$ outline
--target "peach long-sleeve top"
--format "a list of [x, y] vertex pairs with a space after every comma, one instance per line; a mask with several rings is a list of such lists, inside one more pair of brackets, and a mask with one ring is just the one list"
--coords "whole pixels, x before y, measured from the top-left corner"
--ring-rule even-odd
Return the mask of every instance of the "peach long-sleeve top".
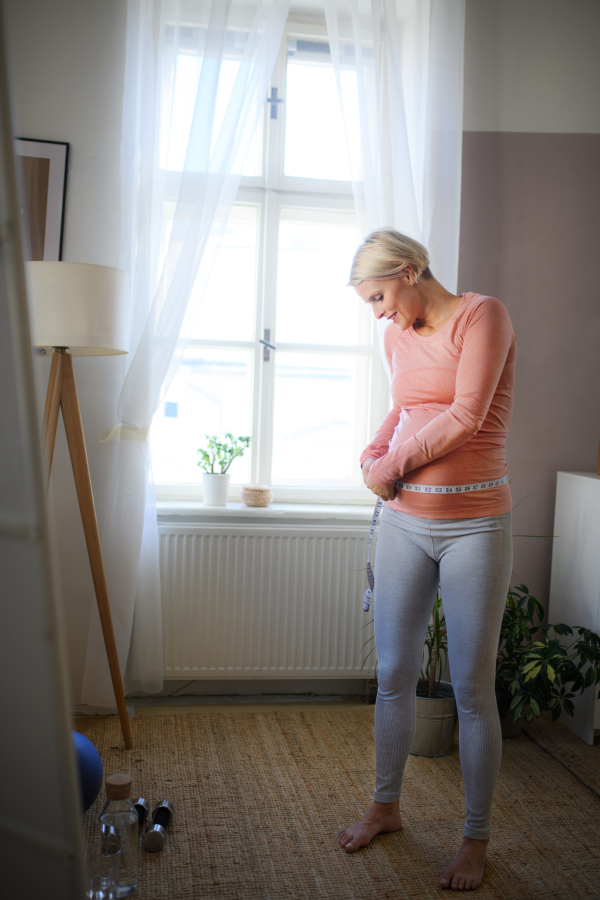
[[[422, 336], [412, 327], [404, 331], [392, 324], [385, 331], [385, 351], [391, 370], [393, 407], [360, 459], [375, 458], [369, 473], [370, 480], [381, 487], [398, 480], [426, 485], [456, 485], [473, 484], [502, 477], [507, 473], [505, 445], [513, 404], [516, 340], [507, 310], [499, 300], [476, 293], [465, 293], [454, 315], [434, 335]], [[509, 484], [465, 494], [427, 494], [400, 490], [395, 499], [386, 503], [390, 508], [422, 518], [435, 519], [469, 518], [504, 514], [513, 508]]]

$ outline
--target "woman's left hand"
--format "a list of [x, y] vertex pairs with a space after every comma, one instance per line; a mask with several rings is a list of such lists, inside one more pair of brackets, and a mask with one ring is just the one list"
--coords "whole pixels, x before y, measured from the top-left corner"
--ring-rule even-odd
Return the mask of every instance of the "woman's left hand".
[[389, 484], [383, 487], [376, 484], [367, 478], [366, 485], [369, 490], [386, 501], [390, 501], [396, 498], [396, 490], [395, 483]]

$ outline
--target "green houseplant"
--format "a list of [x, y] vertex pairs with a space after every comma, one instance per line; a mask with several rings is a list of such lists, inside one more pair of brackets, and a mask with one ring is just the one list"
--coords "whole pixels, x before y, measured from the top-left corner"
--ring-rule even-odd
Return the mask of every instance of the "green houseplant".
[[[424, 642], [423, 661], [419, 681], [427, 697], [434, 697], [437, 691], [436, 682], [438, 686], [441, 682], [441, 676], [447, 660], [447, 630], [443, 611], [441, 595], [438, 588], [438, 592]], [[425, 654], [425, 648], [427, 652], [427, 658]]]
[[[451, 683], [440, 680], [447, 660], [447, 633], [440, 592], [438, 591], [424, 641], [421, 672], [416, 686], [417, 702], [416, 730], [410, 751], [412, 755], [431, 757], [449, 755], [452, 751], [457, 711], [455, 698]], [[363, 664], [364, 665], [376, 648], [371, 646]], [[368, 646], [373, 640], [371, 636], [362, 647]]]
[[454, 735], [457, 714], [456, 701], [451, 683], [440, 680], [448, 657], [447, 632], [439, 588], [427, 630], [424, 643], [422, 668], [417, 685], [417, 707], [416, 728], [410, 754], [431, 757], [448, 755], [453, 751]]
[[[543, 711], [550, 712], [554, 722], [563, 711], [572, 716], [574, 708], [572, 700], [576, 692], [582, 693], [593, 684], [600, 685], [600, 637], [589, 629], [558, 624], [541, 625], [544, 613], [539, 599], [531, 594], [525, 584], [509, 589], [502, 623], [496, 671], [496, 695], [504, 736], [517, 736], [523, 721], [530, 722]], [[578, 637], [565, 646], [558, 638], [573, 635], [575, 631]]]
[[198, 448], [197, 453], [201, 456], [197, 464], [203, 471], [204, 504], [208, 506], [225, 506], [230, 476], [228, 471], [234, 459], [243, 455], [251, 441], [250, 436], [242, 436], [236, 437], [230, 432], [226, 432], [223, 439], [215, 435], [205, 435], [207, 442], [206, 447]]

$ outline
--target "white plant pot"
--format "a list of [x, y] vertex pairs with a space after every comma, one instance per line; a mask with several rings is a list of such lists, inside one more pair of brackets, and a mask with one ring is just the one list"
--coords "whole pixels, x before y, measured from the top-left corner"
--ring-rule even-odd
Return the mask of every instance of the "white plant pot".
[[428, 698], [423, 685], [419, 683], [417, 687], [417, 715], [415, 736], [409, 752], [413, 755], [429, 757], [438, 757], [447, 755], [453, 752], [454, 733], [457, 715], [456, 701], [451, 683], [447, 682], [440, 682], [437, 686], [437, 696], [433, 698]]
[[218, 506], [222, 507], [226, 506], [227, 496], [230, 477], [230, 474], [208, 473], [203, 473], [203, 484], [204, 506]]

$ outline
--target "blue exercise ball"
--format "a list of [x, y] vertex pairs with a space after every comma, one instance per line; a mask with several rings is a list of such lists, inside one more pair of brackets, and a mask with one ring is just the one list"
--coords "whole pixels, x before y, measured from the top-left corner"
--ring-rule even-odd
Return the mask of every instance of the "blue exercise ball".
[[103, 781], [103, 767], [100, 755], [94, 744], [80, 733], [73, 731], [74, 747], [78, 765], [82, 803], [84, 812], [90, 808], [99, 794]]

